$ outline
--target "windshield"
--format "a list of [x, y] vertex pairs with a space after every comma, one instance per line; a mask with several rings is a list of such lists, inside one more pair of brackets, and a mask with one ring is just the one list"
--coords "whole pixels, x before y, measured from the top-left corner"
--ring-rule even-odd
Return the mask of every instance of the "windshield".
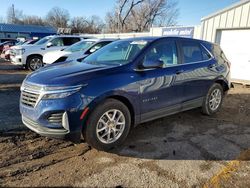
[[41, 39], [35, 43], [33, 44], [37, 45], [41, 45], [44, 44], [52, 38], [50, 37], [45, 37]]
[[136, 55], [147, 45], [149, 41], [143, 40], [120, 40], [122, 41], [118, 41], [111, 43], [84, 59], [83, 63], [98, 64], [118, 65], [128, 64], [126, 63], [128, 63], [135, 58]]
[[24, 41], [20, 41], [15, 44], [17, 45], [21, 45], [25, 42]]
[[81, 41], [79, 42], [78, 42], [70, 46], [63, 51], [72, 52], [82, 51], [86, 49], [94, 43], [94, 41]]

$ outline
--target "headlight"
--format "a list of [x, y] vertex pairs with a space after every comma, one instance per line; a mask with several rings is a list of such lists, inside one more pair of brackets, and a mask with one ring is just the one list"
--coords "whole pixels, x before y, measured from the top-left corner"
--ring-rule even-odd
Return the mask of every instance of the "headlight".
[[16, 55], [23, 55], [25, 53], [25, 49], [16, 49]]
[[85, 85], [80, 85], [76, 86], [62, 87], [46, 87], [42, 88], [44, 89], [44, 94], [42, 98], [45, 99], [55, 99], [64, 98], [69, 96], [75, 93], [80, 90], [83, 86], [87, 86]]

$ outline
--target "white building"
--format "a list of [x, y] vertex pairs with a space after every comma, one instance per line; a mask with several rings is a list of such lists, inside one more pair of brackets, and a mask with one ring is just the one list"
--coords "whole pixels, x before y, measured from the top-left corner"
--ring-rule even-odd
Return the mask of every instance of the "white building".
[[217, 43], [221, 46], [225, 54], [232, 64], [231, 71], [231, 76], [233, 80], [241, 82], [245, 82], [250, 83], [250, 0], [241, 0], [239, 2], [206, 17], [202, 18], [201, 35], [201, 39]]

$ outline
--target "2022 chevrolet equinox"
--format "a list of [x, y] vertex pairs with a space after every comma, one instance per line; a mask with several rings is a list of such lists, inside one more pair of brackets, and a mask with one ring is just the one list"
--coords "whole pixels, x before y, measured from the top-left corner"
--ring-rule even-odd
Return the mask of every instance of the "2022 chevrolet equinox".
[[20, 108], [23, 123], [29, 128], [41, 135], [78, 141], [82, 137], [92, 146], [101, 150], [107, 150], [121, 144], [125, 139], [133, 126], [158, 118], [179, 112], [200, 107], [204, 114], [211, 115], [215, 113], [220, 109], [224, 94], [230, 89], [230, 64], [219, 46], [205, 41], [192, 39], [173, 37], [145, 37], [120, 40], [110, 44], [89, 56], [81, 62], [69, 62], [43, 68], [27, 76], [21, 87]]

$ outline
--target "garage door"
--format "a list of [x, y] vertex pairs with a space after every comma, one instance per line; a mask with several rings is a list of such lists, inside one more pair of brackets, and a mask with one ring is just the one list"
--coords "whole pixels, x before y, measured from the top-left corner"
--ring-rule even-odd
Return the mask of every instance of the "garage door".
[[232, 64], [231, 69], [231, 75], [232, 79], [245, 81], [250, 82], [250, 30], [245, 29], [247, 30], [223, 30], [221, 34], [221, 37], [220, 44], [225, 54], [231, 63]]

